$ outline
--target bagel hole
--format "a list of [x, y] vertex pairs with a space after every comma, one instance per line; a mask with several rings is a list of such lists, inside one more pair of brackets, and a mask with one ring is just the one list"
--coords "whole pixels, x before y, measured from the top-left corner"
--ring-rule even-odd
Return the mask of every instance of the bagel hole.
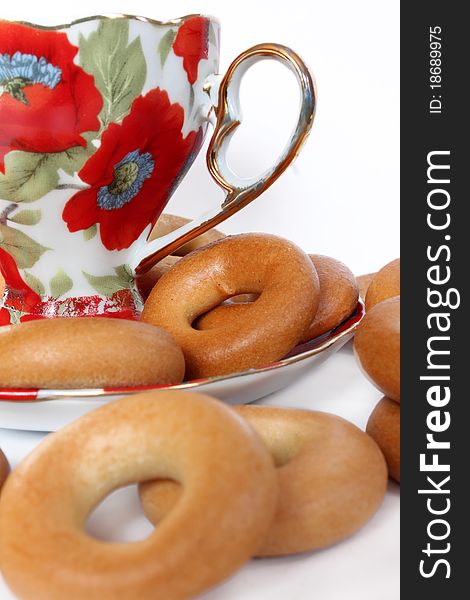
[[223, 304], [246, 303], [252, 303], [256, 301], [259, 297], [259, 294], [251, 293], [246, 293], [242, 294], [238, 294], [227, 299]]
[[192, 327], [197, 330], [201, 329], [199, 320], [205, 316], [213, 310], [221, 306], [231, 306], [245, 304], [252, 304], [256, 302], [260, 296], [260, 294], [252, 293], [240, 293], [242, 294], [237, 294], [228, 298], [218, 306], [213, 308], [209, 311], [198, 316], [192, 323]]
[[154, 531], [154, 527], [146, 518], [142, 510], [138, 495], [137, 485], [130, 485], [118, 489], [107, 496], [94, 510], [89, 516], [85, 525], [85, 533], [98, 540], [111, 543], [136, 542], [145, 539]]

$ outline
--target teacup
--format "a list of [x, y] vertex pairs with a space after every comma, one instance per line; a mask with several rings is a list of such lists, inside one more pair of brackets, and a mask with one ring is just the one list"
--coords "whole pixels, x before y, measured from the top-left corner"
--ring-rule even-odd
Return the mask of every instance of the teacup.
[[[232, 63], [224, 77], [218, 76], [219, 22], [214, 18], [195, 14], [163, 23], [139, 17], [117, 15], [92, 17], [55, 27], [0, 21], [0, 269], [7, 286], [0, 302], [0, 325], [39, 318], [96, 315], [131, 318], [138, 316], [142, 302], [135, 284], [136, 273], [144, 272], [186, 242], [221, 222], [260, 195], [284, 170], [294, 158], [311, 129], [316, 98], [312, 76], [296, 52], [277, 44], [262, 44], [245, 51]], [[301, 89], [301, 104], [296, 129], [276, 165], [258, 178], [240, 179], [230, 171], [225, 160], [226, 145], [240, 121], [238, 94], [241, 77], [252, 64], [266, 58], [279, 60], [294, 71]], [[227, 194], [222, 204], [178, 231], [148, 242], [152, 228], [201, 147], [209, 122], [215, 129], [208, 149], [207, 162], [211, 175]]]

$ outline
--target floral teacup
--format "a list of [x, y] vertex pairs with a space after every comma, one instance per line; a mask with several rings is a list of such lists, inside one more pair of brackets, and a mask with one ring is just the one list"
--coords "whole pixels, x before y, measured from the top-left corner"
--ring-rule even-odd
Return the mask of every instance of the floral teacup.
[[[143, 18], [117, 15], [108, 17], [94, 17], [55, 27], [0, 21], [0, 270], [7, 286], [0, 302], [0, 325], [45, 317], [98, 315], [132, 318], [140, 312], [141, 300], [135, 284], [136, 273], [144, 272], [169, 253], [240, 209], [266, 189], [293, 160], [312, 125], [315, 102], [314, 83], [306, 66], [292, 50], [278, 44], [262, 44], [246, 51], [232, 63], [224, 77], [218, 76], [219, 25], [216, 19], [196, 14], [163, 23]], [[241, 76], [255, 62], [266, 57], [280, 60], [295, 72], [303, 95], [297, 126], [286, 149], [274, 167], [258, 178], [238, 180], [225, 163], [225, 146], [239, 122], [238, 93]], [[208, 168], [218, 184], [227, 192], [223, 204], [173, 233], [153, 241], [147, 241], [152, 228], [201, 147], [209, 121], [216, 126], [207, 155]]]

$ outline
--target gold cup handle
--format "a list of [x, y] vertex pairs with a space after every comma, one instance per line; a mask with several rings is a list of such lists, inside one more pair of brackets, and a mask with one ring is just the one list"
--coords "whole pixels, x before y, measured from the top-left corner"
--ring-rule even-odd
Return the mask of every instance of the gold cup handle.
[[[144, 256], [137, 257], [135, 270], [137, 274], [143, 274], [158, 262], [184, 244], [218, 224], [248, 204], [266, 190], [287, 168], [299, 152], [311, 129], [315, 113], [316, 95], [314, 80], [308, 68], [298, 55], [288, 47], [274, 43], [258, 44], [240, 54], [232, 63], [220, 83], [218, 91], [218, 102], [215, 108], [216, 119], [215, 128], [207, 154], [207, 164], [212, 177], [227, 193], [221, 205], [192, 222], [170, 233], [147, 244], [144, 250]], [[287, 145], [274, 166], [260, 176], [248, 179], [237, 177], [229, 168], [226, 161], [226, 151], [231, 137], [241, 121], [241, 113], [239, 103], [239, 90], [242, 77], [251, 66], [257, 62], [266, 59], [274, 59], [286, 65], [295, 75], [301, 91], [301, 100], [298, 120], [294, 131]]]

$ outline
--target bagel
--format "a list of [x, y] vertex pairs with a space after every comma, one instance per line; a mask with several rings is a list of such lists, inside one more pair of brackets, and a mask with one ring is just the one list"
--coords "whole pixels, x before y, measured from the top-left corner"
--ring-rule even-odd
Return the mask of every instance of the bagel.
[[359, 293], [355, 277], [348, 267], [339, 260], [324, 255], [312, 254], [311, 259], [317, 271], [320, 283], [320, 301], [318, 310], [310, 326], [299, 341], [303, 343], [320, 336], [334, 328], [344, 321], [355, 310], [359, 297]]
[[[359, 298], [359, 288], [353, 275], [345, 264], [331, 257], [320, 255], [309, 255], [318, 273], [320, 285], [320, 299], [317, 312], [312, 322], [300, 340], [300, 343], [304, 343], [329, 331], [338, 325], [353, 312]], [[258, 296], [253, 294], [240, 294], [230, 298], [217, 307], [199, 317], [193, 325], [196, 329], [201, 330], [223, 327], [226, 319], [236, 314], [243, 315], [245, 310], [249, 310], [248, 304], [255, 301]], [[153, 269], [137, 278], [137, 285], [143, 297], [147, 298], [157, 281], [179, 261], [180, 257], [171, 255], [159, 262]], [[363, 276], [372, 278], [374, 274]], [[235, 303], [238, 308], [231, 309]]]
[[385, 457], [387, 463], [390, 476], [398, 482], [400, 482], [400, 405], [384, 396], [370, 415], [367, 425], [367, 432], [377, 443], [381, 449]]
[[[149, 241], [150, 241], [163, 236], [191, 222], [191, 219], [175, 215], [164, 213], [159, 218], [149, 237]], [[189, 253], [214, 241], [216, 241], [225, 237], [223, 233], [215, 229], [209, 229], [208, 231], [191, 240], [173, 252], [177, 256], [184, 256]]]
[[3, 484], [6, 479], [10, 469], [9, 464], [4, 454], [0, 448], [0, 491], [1, 489]]
[[400, 295], [400, 259], [398, 258], [385, 265], [376, 275], [370, 283], [365, 298], [365, 302], [366, 310], [369, 310], [379, 303], [387, 299]]
[[379, 303], [367, 312], [356, 331], [354, 341], [354, 348], [356, 356], [364, 372], [375, 386], [387, 396], [400, 403], [400, 296]]
[[[271, 523], [277, 501], [278, 483], [272, 458], [253, 430], [226, 406], [210, 397], [191, 393], [162, 391], [141, 394], [113, 402], [90, 413], [46, 438], [9, 477], [2, 491], [0, 506], [0, 569], [12, 591], [24, 600], [112, 600], [176, 600], [190, 598], [228, 576], [252, 556]], [[184, 495], [177, 509], [146, 540], [130, 543], [108, 543], [96, 540], [83, 532], [87, 517], [100, 501], [116, 488], [159, 477], [177, 479], [184, 487]]]
[[0, 387], [17, 388], [50, 388], [54, 389], [96, 387], [119, 387], [181, 383], [184, 373], [184, 359], [181, 350], [169, 333], [147, 324], [128, 320], [91, 317], [75, 317], [38, 320], [0, 328]]
[[[157, 282], [145, 304], [142, 316], [143, 321], [163, 328], [171, 333], [182, 348], [186, 362], [186, 378], [190, 379], [221, 375], [264, 365], [281, 358], [294, 347], [316, 313], [320, 297], [318, 276], [308, 256], [291, 242], [269, 234], [244, 234], [225, 238], [195, 251], [181, 260]], [[245, 293], [255, 293], [260, 295], [242, 318], [217, 329], [199, 331], [191, 327], [196, 318], [214, 308], [229, 297]]]
[[[322, 335], [337, 326], [352, 313], [357, 304], [359, 295], [355, 278], [351, 271], [341, 262], [331, 257], [320, 255], [310, 255], [318, 275], [320, 286], [320, 298], [318, 308], [313, 320], [305, 330], [299, 339], [298, 343], [304, 343]], [[242, 320], [250, 309], [250, 298], [245, 302], [237, 296], [198, 318], [194, 325], [195, 329], [204, 330], [218, 328], [222, 328], [227, 324], [228, 320], [234, 318]]]
[[[299, 410], [253, 406], [236, 406], [235, 411], [253, 426], [272, 454], [276, 463], [279, 482], [279, 501], [273, 522], [265, 538], [257, 549], [257, 556], [284, 555], [312, 550], [330, 545], [352, 534], [375, 514], [385, 494], [387, 482], [387, 471], [384, 459], [376, 443], [356, 426], [336, 416], [315, 411]], [[168, 480], [142, 483], [139, 489], [144, 512], [153, 523], [165, 522], [164, 516], [178, 505], [182, 490], [177, 483]]]

